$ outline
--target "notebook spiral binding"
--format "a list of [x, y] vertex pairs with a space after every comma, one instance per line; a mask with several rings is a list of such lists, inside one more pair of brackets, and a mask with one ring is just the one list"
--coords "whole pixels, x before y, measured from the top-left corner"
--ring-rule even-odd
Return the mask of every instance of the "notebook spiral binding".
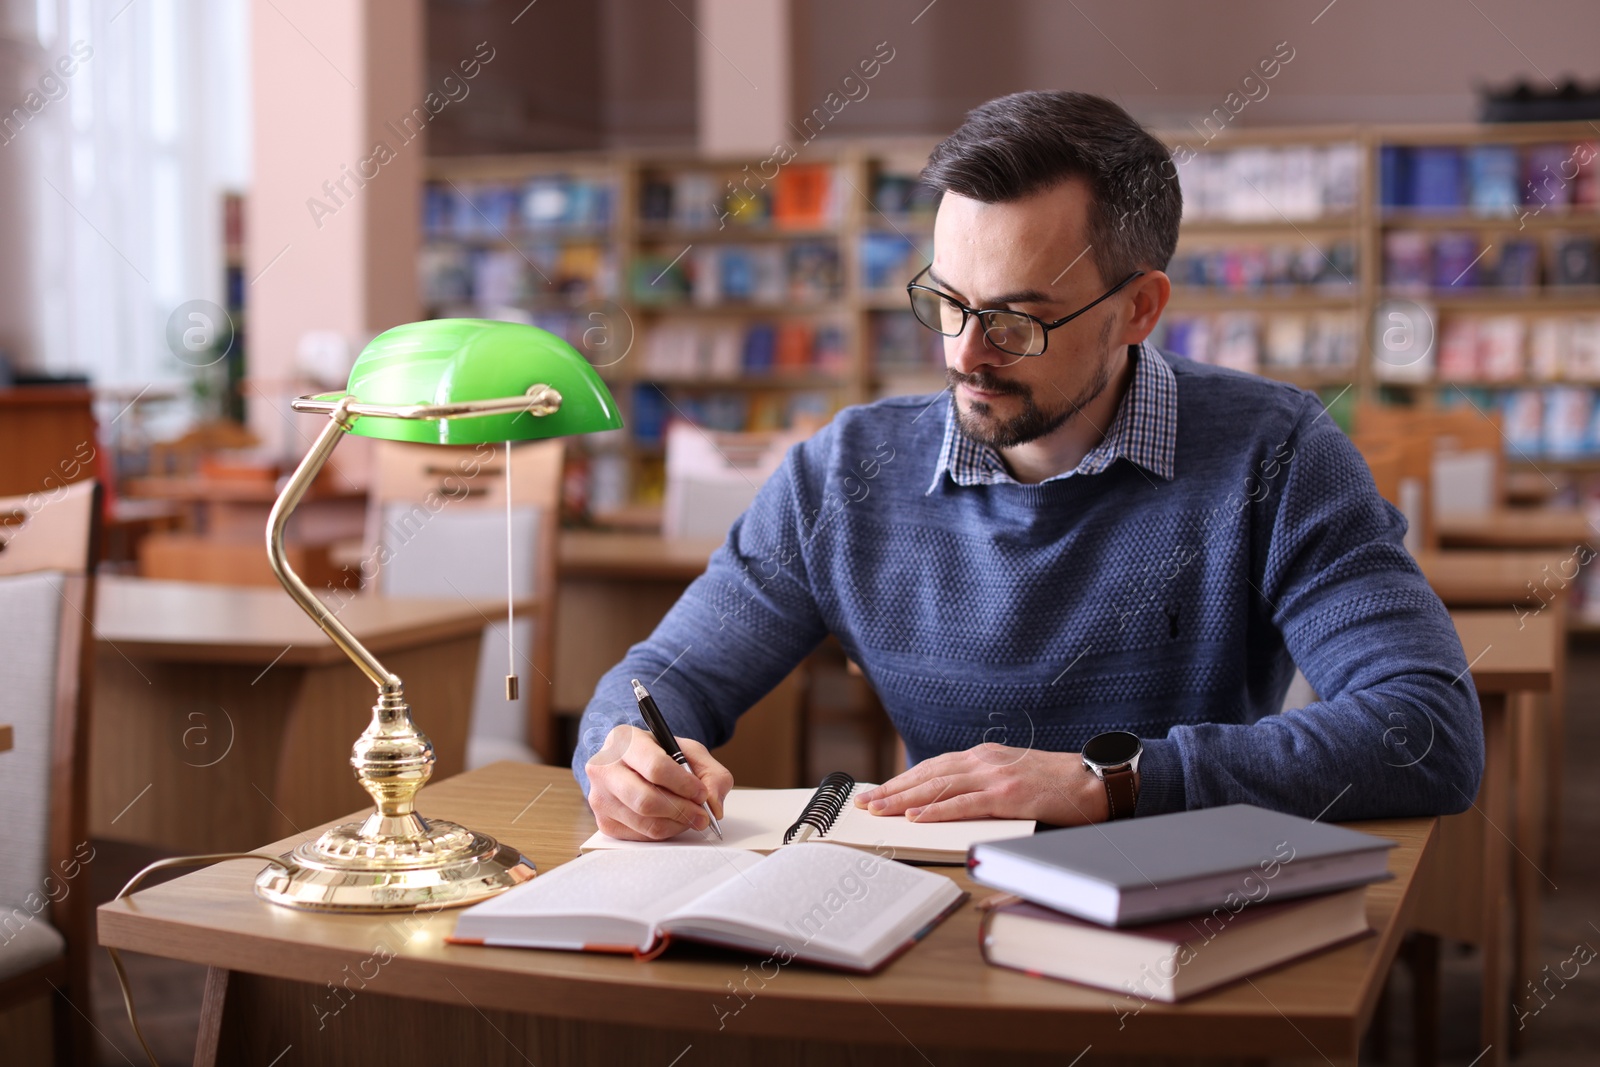
[[783, 843], [788, 844], [801, 827], [808, 824], [815, 828], [820, 836], [827, 833], [842, 810], [856, 784], [854, 777], [844, 772], [832, 772], [824, 778], [797, 821], [785, 831]]

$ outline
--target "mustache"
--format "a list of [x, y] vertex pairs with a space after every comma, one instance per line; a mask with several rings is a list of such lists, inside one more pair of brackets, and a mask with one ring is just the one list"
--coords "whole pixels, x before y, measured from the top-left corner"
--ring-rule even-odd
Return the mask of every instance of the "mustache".
[[946, 367], [947, 384], [952, 388], [962, 383], [980, 391], [1002, 394], [1025, 396], [1031, 395], [1031, 390], [1025, 385], [1018, 382], [996, 378], [981, 372], [969, 374], [960, 372], [953, 368]]

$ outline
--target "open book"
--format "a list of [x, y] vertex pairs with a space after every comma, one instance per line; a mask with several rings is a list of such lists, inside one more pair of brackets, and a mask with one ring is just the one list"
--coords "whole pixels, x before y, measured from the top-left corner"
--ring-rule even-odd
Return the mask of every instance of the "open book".
[[837, 771], [826, 778], [818, 789], [733, 789], [725, 799], [721, 841], [712, 833], [689, 830], [663, 842], [623, 841], [596, 831], [580, 848], [583, 853], [601, 849], [653, 849], [678, 845], [711, 846], [732, 850], [775, 852], [796, 836], [804, 837], [807, 825], [816, 832], [812, 839], [872, 850], [893, 859], [922, 863], [965, 864], [968, 849], [976, 843], [1023, 837], [1035, 833], [1034, 820], [985, 819], [947, 822], [914, 822], [902, 816], [878, 816], [855, 806], [851, 798], [855, 790], [872, 787], [855, 783], [849, 775]]
[[773, 955], [782, 963], [795, 959], [861, 972], [872, 972], [919, 939], [968, 896], [953, 880], [869, 853], [822, 843], [805, 843], [764, 856], [751, 851], [681, 847], [596, 852], [580, 857], [462, 913], [450, 941], [458, 943], [655, 955], [674, 937]]

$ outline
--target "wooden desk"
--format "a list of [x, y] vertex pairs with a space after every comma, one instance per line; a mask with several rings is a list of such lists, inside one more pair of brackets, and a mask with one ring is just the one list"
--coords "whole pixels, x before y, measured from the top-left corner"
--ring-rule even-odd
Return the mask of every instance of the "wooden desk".
[[0, 752], [6, 752], [11, 750], [14, 745], [14, 728], [9, 725], [0, 725]]
[[1491, 549], [1457, 549], [1422, 552], [1415, 559], [1430, 585], [1448, 606], [1508, 607], [1519, 604], [1534, 608], [1566, 592], [1577, 578], [1577, 561], [1570, 545], [1564, 551], [1552, 548], [1523, 550]]
[[1518, 887], [1513, 893], [1510, 848], [1526, 851], [1520, 838], [1528, 831], [1513, 814], [1526, 806], [1528, 793], [1542, 790], [1542, 780], [1530, 782], [1519, 770], [1512, 726], [1516, 715], [1535, 713], [1527, 694], [1549, 691], [1554, 671], [1556, 647], [1563, 636], [1552, 614], [1530, 615], [1520, 619], [1512, 610], [1451, 612], [1479, 696], [1485, 740], [1485, 767], [1477, 798], [1466, 812], [1441, 819], [1437, 853], [1422, 875], [1414, 928], [1424, 933], [1478, 944], [1482, 952], [1481, 1041], [1489, 1048], [1484, 1065], [1503, 1064], [1508, 1051], [1510, 1005], [1520, 952], [1507, 959], [1506, 948], [1522, 923], [1520, 941], [1536, 926], [1537, 874], [1521, 856], [1517, 863]]
[[1532, 796], [1518, 808], [1518, 820], [1531, 819], [1528, 854], [1551, 866], [1559, 853], [1560, 808], [1563, 786], [1566, 693], [1565, 682], [1566, 642], [1559, 636], [1567, 633], [1570, 615], [1569, 595], [1577, 578], [1581, 558], [1572, 548], [1529, 551], [1497, 550], [1453, 550], [1422, 553], [1416, 559], [1430, 585], [1449, 608], [1482, 607], [1508, 608], [1518, 613], [1550, 614], [1557, 631], [1548, 704], [1541, 714], [1518, 715], [1519, 765], [1517, 775], [1519, 786], [1535, 786], [1541, 777], [1546, 784], [1542, 797]]
[[[90, 826], [94, 835], [156, 844], [180, 852], [239, 850], [331, 818], [364, 802], [348, 764], [350, 746], [369, 720], [376, 690], [283, 591], [103, 576], [97, 584], [94, 714], [90, 745]], [[404, 681], [418, 724], [434, 741], [441, 778], [463, 768], [481, 634], [485, 623], [504, 607], [460, 601], [354, 597], [338, 613], [342, 621]]]
[[[271, 482], [190, 477], [148, 477], [130, 480], [127, 491], [130, 498], [164, 502], [185, 508], [191, 515], [189, 530], [154, 532], [141, 539], [137, 552], [142, 577], [279, 588], [260, 545], [278, 489]], [[331, 555], [336, 542], [362, 540], [366, 515], [366, 493], [340, 480], [318, 479], [294, 513], [286, 530], [286, 551], [295, 570], [313, 587], [338, 580], [341, 574]]]
[[[101, 943], [211, 966], [196, 1064], [266, 1062], [290, 1044], [298, 1066], [466, 1062], [477, 1064], [668, 1064], [692, 1044], [694, 1064], [937, 1064], [1068, 1063], [1089, 1045], [1088, 1065], [1103, 1056], [1291, 1056], [1351, 1065], [1413, 907], [1414, 873], [1435, 832], [1436, 819], [1355, 824], [1400, 843], [1389, 855], [1394, 879], [1368, 888], [1369, 936], [1177, 1005], [1146, 1003], [1101, 991], [985, 966], [977, 949], [978, 914], [970, 901], [904, 956], [869, 978], [792, 965], [760, 984], [759, 957], [681, 945], [649, 963], [622, 957], [446, 945], [455, 914], [422, 915], [408, 938], [400, 916], [331, 916], [283, 910], [255, 899], [250, 888], [259, 862], [233, 862], [193, 873], [99, 909]], [[571, 858], [594, 825], [567, 770], [498, 763], [424, 790], [419, 808], [496, 835], [531, 857], [543, 872]], [[960, 867], [937, 869], [982, 897]]]
[[1524, 509], [1501, 509], [1482, 516], [1439, 516], [1435, 521], [1439, 542], [1444, 547], [1514, 548], [1551, 548], [1571, 550], [1576, 546], [1590, 543], [1595, 535], [1583, 511], [1571, 509], [1528, 508]]
[[668, 538], [649, 533], [570, 530], [562, 532], [559, 549], [559, 568], [563, 577], [580, 578], [635, 579], [689, 583], [705, 570], [710, 557], [723, 540]]

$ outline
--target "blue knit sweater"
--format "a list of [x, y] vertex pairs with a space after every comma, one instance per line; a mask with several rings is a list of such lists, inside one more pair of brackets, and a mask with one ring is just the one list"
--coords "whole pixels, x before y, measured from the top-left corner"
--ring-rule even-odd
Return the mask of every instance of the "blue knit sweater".
[[[1328, 819], [1410, 816], [1463, 811], [1475, 796], [1483, 762], [1481, 718], [1462, 647], [1443, 606], [1401, 544], [1405, 520], [1377, 492], [1365, 463], [1313, 394], [1259, 377], [1173, 360], [1179, 402], [1174, 478], [1164, 481], [1121, 458], [1102, 472], [1033, 484], [941, 485], [928, 492], [944, 433], [933, 397], [895, 398], [848, 409], [788, 455], [698, 578], [652, 634], [603, 677], [585, 713], [573, 771], [587, 794], [585, 763], [617, 722], [639, 723], [628, 679], [643, 679], [678, 734], [715, 746], [729, 739], [738, 716], [773, 687], [831, 631], [864, 670], [915, 761], [986, 742], [1073, 752], [1102, 730], [1132, 730], [1144, 739], [1138, 815], [1239, 802]], [[1296, 664], [1322, 699], [1279, 713]]]

